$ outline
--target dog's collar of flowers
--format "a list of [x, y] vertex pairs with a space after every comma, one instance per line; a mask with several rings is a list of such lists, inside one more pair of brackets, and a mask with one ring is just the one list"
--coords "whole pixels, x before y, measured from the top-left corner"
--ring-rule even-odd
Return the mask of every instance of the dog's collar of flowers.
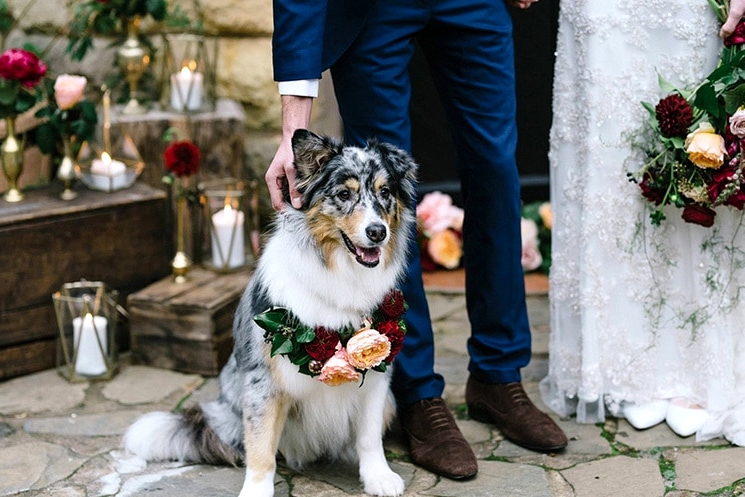
[[271, 346], [271, 356], [283, 355], [298, 367], [299, 372], [316, 378], [325, 383], [334, 386], [363, 378], [368, 369], [384, 372], [401, 349], [406, 329], [403, 316], [407, 308], [401, 290], [393, 289], [385, 297], [379, 306], [369, 315], [361, 318], [361, 325], [350, 324], [338, 329], [330, 329], [323, 327], [313, 327], [303, 324], [289, 309], [282, 307], [272, 307], [254, 317], [254, 321], [265, 331], [263, 340]]

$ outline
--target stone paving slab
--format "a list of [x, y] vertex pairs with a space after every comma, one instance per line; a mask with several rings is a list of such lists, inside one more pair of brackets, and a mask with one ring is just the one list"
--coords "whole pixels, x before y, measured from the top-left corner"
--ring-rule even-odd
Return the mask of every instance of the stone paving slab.
[[65, 380], [53, 369], [13, 379], [0, 383], [0, 414], [9, 415], [24, 413], [36, 413], [55, 410], [62, 411], [73, 408], [83, 402], [88, 383], [70, 383]]
[[563, 471], [562, 474], [574, 490], [576, 497], [662, 497], [665, 491], [664, 482], [660, 473], [658, 463], [650, 459], [643, 459], [624, 456], [617, 456], [578, 465]]
[[703, 493], [712, 492], [718, 489], [729, 486], [736, 482], [745, 478], [745, 448], [739, 447], [716, 450], [706, 450], [686, 451], [678, 454], [675, 458], [675, 465], [676, 475], [675, 482], [676, 488], [683, 490], [692, 490]]

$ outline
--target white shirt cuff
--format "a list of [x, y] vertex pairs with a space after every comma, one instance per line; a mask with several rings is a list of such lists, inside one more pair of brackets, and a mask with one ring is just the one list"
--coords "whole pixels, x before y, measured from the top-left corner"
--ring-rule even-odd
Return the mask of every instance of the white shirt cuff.
[[278, 84], [279, 95], [290, 95], [308, 97], [312, 97], [314, 98], [318, 96], [319, 84], [319, 79], [312, 79], [308, 80], [281, 81]]

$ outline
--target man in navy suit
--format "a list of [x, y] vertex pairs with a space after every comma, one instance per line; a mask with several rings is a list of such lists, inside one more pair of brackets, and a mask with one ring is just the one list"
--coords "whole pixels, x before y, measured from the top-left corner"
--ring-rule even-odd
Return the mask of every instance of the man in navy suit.
[[[471, 418], [495, 424], [509, 440], [527, 448], [547, 452], [563, 449], [568, 441], [561, 429], [533, 404], [522, 389], [520, 371], [529, 361], [531, 343], [521, 262], [520, 189], [515, 157], [516, 140], [514, 72], [511, 18], [505, 3], [524, 9], [537, 0], [274, 0], [273, 62], [282, 102], [282, 140], [265, 177], [274, 209], [282, 209], [282, 187], [289, 187], [293, 207], [301, 208], [292, 165], [291, 137], [296, 129], [309, 127], [312, 104], [322, 71], [330, 67], [347, 143], [363, 144], [372, 136], [411, 151], [409, 107], [410, 91], [408, 68], [416, 40], [423, 49], [447, 114], [457, 152], [465, 214], [463, 234], [467, 309], [472, 330], [468, 345], [470, 360], [466, 398]], [[412, 232], [412, 255], [404, 290], [409, 307], [406, 317], [409, 331], [395, 365], [392, 388], [396, 397], [401, 424], [410, 442], [412, 462], [436, 473], [456, 480], [476, 475], [477, 461], [441, 397], [444, 379], [434, 372], [433, 334], [422, 281], [418, 253]]]

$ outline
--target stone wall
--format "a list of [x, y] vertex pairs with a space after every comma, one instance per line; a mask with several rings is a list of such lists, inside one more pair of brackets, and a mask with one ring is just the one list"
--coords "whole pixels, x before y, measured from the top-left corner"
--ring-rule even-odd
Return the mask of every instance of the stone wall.
[[[271, 54], [272, 0], [199, 0], [205, 31], [215, 33], [218, 43], [216, 69], [217, 80], [216, 91], [218, 97], [233, 99], [241, 103], [246, 112], [246, 161], [247, 175], [261, 176], [272, 157], [279, 138], [280, 120], [280, 105], [276, 84], [273, 80]], [[65, 28], [72, 17], [75, 5], [80, 0], [6, 0], [18, 22], [17, 26], [5, 40], [5, 48], [18, 47], [29, 41], [44, 51], [43, 59], [48, 64], [51, 75], [70, 73], [86, 75], [94, 88], [100, 86], [105, 79], [118, 72], [114, 62], [113, 38], [98, 37], [94, 39], [95, 49], [80, 62], [73, 62], [64, 51], [66, 43]], [[314, 129], [336, 135], [339, 131], [338, 119], [330, 96], [330, 83], [327, 77], [323, 79], [322, 97], [316, 102], [314, 112]], [[155, 46], [159, 46], [164, 26], [151, 22], [143, 22], [142, 30]], [[169, 0], [172, 6], [178, 5], [187, 12], [194, 13], [195, 0]], [[157, 54], [151, 67], [158, 67]]]

